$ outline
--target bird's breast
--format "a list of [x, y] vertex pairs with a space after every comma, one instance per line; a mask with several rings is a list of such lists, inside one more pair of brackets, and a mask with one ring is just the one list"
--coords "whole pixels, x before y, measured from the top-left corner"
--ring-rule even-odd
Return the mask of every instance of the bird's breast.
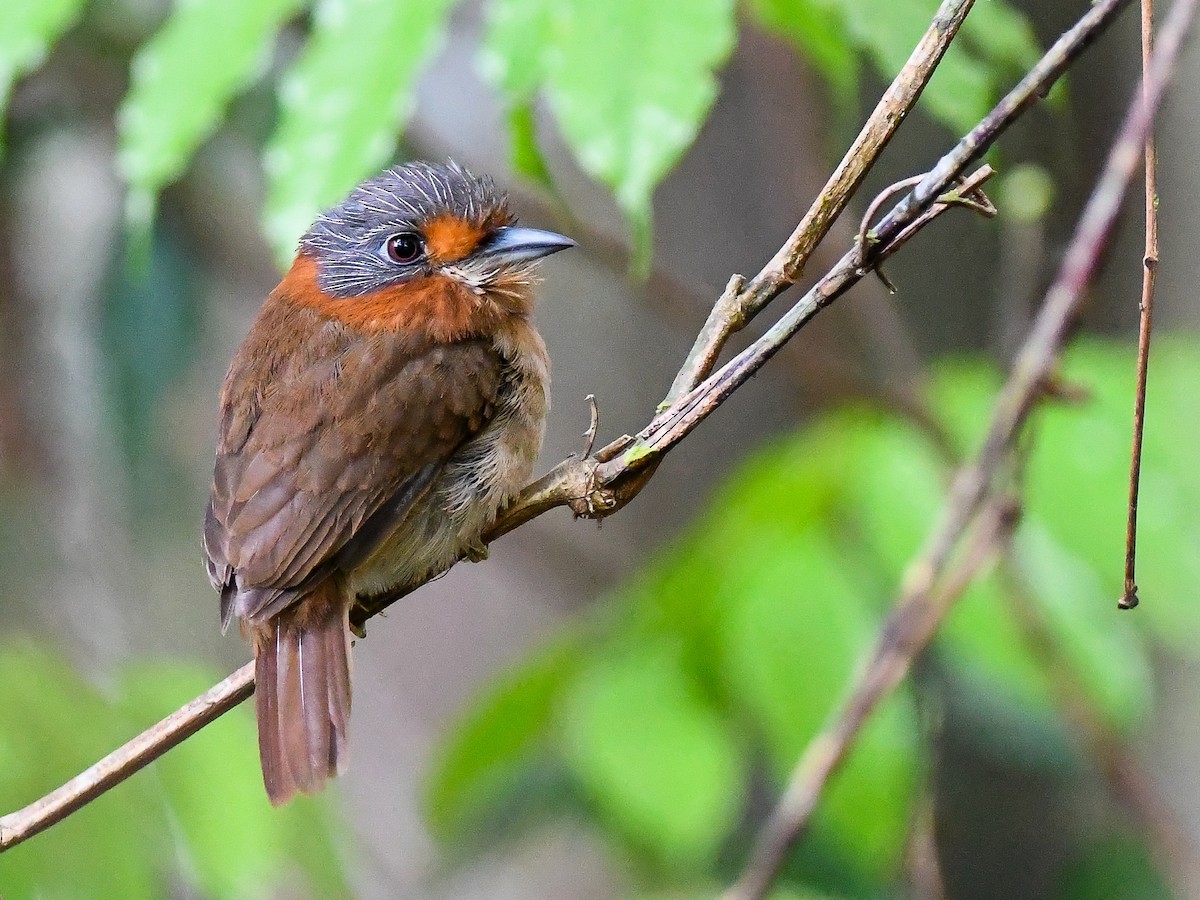
[[493, 419], [450, 457], [425, 496], [372, 555], [349, 574], [352, 592], [364, 596], [376, 595], [403, 585], [417, 583], [461, 558], [469, 547], [476, 546], [483, 532], [494, 522], [498, 512], [515, 498], [530, 480], [541, 447], [549, 404], [548, 358], [539, 334], [525, 321], [497, 334], [497, 347], [506, 360], [504, 382]]

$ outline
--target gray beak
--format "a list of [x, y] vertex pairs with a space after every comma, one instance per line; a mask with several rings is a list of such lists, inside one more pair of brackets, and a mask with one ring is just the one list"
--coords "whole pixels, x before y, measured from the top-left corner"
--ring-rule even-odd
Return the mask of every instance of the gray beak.
[[475, 255], [477, 259], [485, 259], [505, 264], [512, 264], [536, 260], [565, 249], [576, 246], [576, 241], [557, 233], [530, 228], [514, 226], [506, 226], [497, 230], [492, 237], [477, 250]]

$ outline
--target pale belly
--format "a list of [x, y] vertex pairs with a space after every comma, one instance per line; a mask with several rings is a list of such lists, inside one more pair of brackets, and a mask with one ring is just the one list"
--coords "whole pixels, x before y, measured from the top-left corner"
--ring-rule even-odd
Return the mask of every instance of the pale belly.
[[523, 413], [505, 412], [448, 463], [428, 491], [370, 558], [348, 573], [349, 589], [354, 596], [374, 596], [404, 585], [412, 585], [445, 568], [464, 555], [468, 548], [479, 546], [482, 532], [493, 523], [500, 509], [513, 500], [530, 479], [542, 439], [545, 404], [543, 389], [537, 388], [542, 401], [523, 408]]

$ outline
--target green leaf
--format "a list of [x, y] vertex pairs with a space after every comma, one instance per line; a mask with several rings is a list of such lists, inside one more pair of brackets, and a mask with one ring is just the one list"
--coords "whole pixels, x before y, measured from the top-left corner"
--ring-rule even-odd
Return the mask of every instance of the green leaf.
[[1004, 215], [1020, 223], [1036, 223], [1041, 221], [1049, 211], [1055, 196], [1055, 187], [1051, 176], [1043, 167], [1033, 164], [1022, 164], [1001, 176], [999, 188], [996, 194], [998, 204]]
[[857, 106], [859, 70], [856, 48], [851, 40], [838, 4], [831, 3], [826, 0], [752, 0], [749, 7], [764, 28], [778, 34], [793, 43], [801, 55], [813, 65], [829, 84], [832, 92], [834, 109]]
[[1002, 0], [976, 0], [962, 27], [960, 34], [978, 55], [1004, 68], [1011, 74], [1020, 74], [1033, 67], [1038, 61], [1042, 54], [1032, 26], [1022, 13]]
[[118, 166], [130, 188], [126, 209], [132, 221], [143, 225], [151, 220], [157, 193], [183, 172], [196, 149], [220, 124], [232, 99], [266, 72], [278, 28], [303, 6], [303, 0], [193, 0], [179, 3], [163, 27], [138, 50], [131, 65], [131, 87], [118, 112], [119, 140]]
[[905, 569], [923, 543], [943, 502], [948, 474], [946, 466], [929, 440], [907, 424], [878, 413], [868, 411], [836, 416], [842, 440], [840, 451], [848, 457], [845, 478], [842, 484], [846, 502], [845, 514], [854, 520], [865, 544], [870, 548], [881, 567], [884, 602], [890, 602]]
[[1140, 900], [1169, 900], [1177, 895], [1156, 868], [1149, 848], [1144, 844], [1145, 836], [1123, 834], [1098, 842], [1065, 868], [1059, 897], [1063, 900], [1126, 900], [1131, 897]]
[[[885, 4], [872, 0], [845, 0], [847, 21], [856, 39], [882, 76], [889, 81], [901, 70], [932, 20], [938, 4], [935, 0], [890, 0]], [[990, 110], [994, 96], [995, 67], [970, 54], [955, 41], [946, 53], [922, 94], [919, 106], [955, 131], [966, 132]]]
[[[953, 669], [956, 685], [969, 695], [972, 713], [979, 711], [977, 733], [985, 734], [984, 742], [1038, 764], [1062, 762], [1066, 755], [1065, 737], [1058, 723], [1058, 710], [1048, 677], [1013, 617], [1007, 597], [994, 576], [976, 581], [962, 596], [938, 632], [934, 643], [942, 660]], [[860, 569], [870, 571], [873, 558], [881, 572], [877, 597], [884, 604], [892, 602], [906, 569], [923, 544], [945, 500], [950, 467], [927, 438], [911, 426], [883, 414], [844, 412], [833, 417], [842, 440], [840, 449], [845, 465], [841, 514], [853, 523], [854, 531], [867, 553], [856, 554]], [[973, 377], [962, 371], [962, 377], [969, 383]]]
[[1127, 731], [1141, 722], [1151, 707], [1153, 695], [1149, 659], [1129, 617], [1116, 608], [1115, 595], [1106, 589], [1086, 562], [1064, 550], [1035, 519], [1029, 518], [1018, 533], [1015, 548], [1016, 557], [1032, 593], [1059, 648], [1073, 668], [1085, 693], [1091, 698], [1094, 707], [1113, 727]]
[[940, 628], [935, 644], [939, 660], [953, 675], [953, 687], [961, 696], [961, 707], [974, 743], [995, 758], [1048, 770], [1068, 765], [1076, 758], [1072, 740], [1062, 720], [1058, 699], [1050, 677], [1012, 612], [1012, 602], [1001, 579], [995, 574], [976, 580], [961, 597]]
[[[189, 871], [204, 894], [217, 897], [258, 897], [294, 877], [298, 869], [323, 896], [343, 896], [348, 892], [343, 869], [335, 851], [328, 798], [301, 798], [276, 811], [267, 801], [260, 776], [254, 720], [247, 706], [231, 711], [152, 764], [173, 822], [184, 845]], [[146, 723], [160, 719], [207, 689], [217, 680], [216, 672], [176, 664], [143, 664], [126, 670], [121, 681], [121, 707], [131, 722]]]
[[266, 150], [264, 162], [268, 179], [265, 227], [281, 265], [289, 264], [298, 239], [319, 212], [337, 202], [358, 182], [382, 169], [393, 157], [398, 136], [412, 112], [416, 79], [441, 43], [449, 13], [457, 0], [318, 0], [310, 41], [280, 84], [280, 120]]
[[727, 727], [682, 673], [678, 652], [668, 640], [613, 648], [582, 674], [563, 700], [562, 714], [565, 757], [602, 813], [637, 843], [671, 865], [682, 867], [711, 864], [718, 845], [734, 824], [746, 778], [745, 763]]
[[556, 32], [554, 0], [491, 0], [484, 8], [486, 29], [479, 56], [479, 69], [484, 80], [505, 94], [511, 102], [518, 104], [530, 101], [545, 79]]
[[[25, 805], [73, 777], [133, 734], [102, 696], [59, 657], [30, 643], [0, 648], [0, 684], [5, 685], [0, 715], [0, 805], [6, 812]], [[6, 897], [48, 897], [95, 898], [156, 896], [159, 890], [158, 862], [167, 853], [166, 822], [153, 799], [150, 782], [136, 778], [101, 797], [37, 837], [0, 856], [0, 882]]]
[[2, 119], [11, 91], [18, 78], [40, 66], [49, 50], [64, 32], [78, 20], [86, 4], [86, 0], [7, 0], [0, 14], [0, 119]]
[[[1072, 348], [1063, 367], [1063, 376], [1089, 391], [1087, 402], [1048, 408], [1038, 417], [1038, 448], [1028, 467], [1032, 508], [1066, 549], [1088, 563], [1102, 580], [1099, 588], [1105, 597], [1115, 600], [1122, 588], [1135, 361], [1133, 345], [1087, 340]], [[1200, 580], [1200, 558], [1193, 552], [1200, 535], [1200, 474], [1194, 462], [1194, 448], [1200, 444], [1200, 398], [1193, 389], [1200, 357], [1194, 341], [1182, 345], [1157, 334], [1149, 375], [1139, 515], [1138, 582], [1144, 602], [1134, 617], [1153, 627], [1156, 637], [1183, 650], [1191, 650], [1188, 636], [1200, 630], [1200, 607], [1194, 601]]]
[[[853, 576], [858, 561], [844, 552], [816, 525], [800, 541], [763, 521], [755, 531], [726, 534], [722, 543], [728, 559], [717, 588], [726, 605], [722, 663], [732, 699], [750, 713], [764, 731], [774, 771], [781, 780], [790, 771], [846, 692], [860, 659], [873, 646], [877, 624], [864, 599], [870, 590]], [[821, 800], [813, 830], [861, 876], [876, 881], [887, 879], [900, 859], [905, 845], [918, 767], [917, 713], [907, 692], [901, 691], [882, 706], [865, 728], [845, 764]]]
[[644, 268], [649, 256], [652, 191], [693, 142], [717, 95], [716, 69], [728, 58], [736, 39], [733, 0], [606, 0], [571, 0], [556, 7], [557, 40], [547, 75], [549, 98], [567, 143], [585, 171], [611, 187], [634, 232], [637, 252]]
[[536, 184], [548, 189], [553, 189], [553, 180], [544, 157], [537, 143], [535, 114], [531, 103], [524, 102], [516, 104], [509, 109], [507, 120], [510, 142], [510, 163], [514, 171]]
[[509, 159], [514, 171], [540, 186], [553, 190], [553, 181], [536, 139], [536, 124], [533, 100], [545, 77], [555, 33], [555, 8], [549, 0], [492, 0], [485, 8], [486, 32], [480, 49], [479, 67], [482, 77], [504, 95], [508, 110], [506, 118], [510, 145]]
[[432, 829], [443, 841], [461, 837], [466, 828], [478, 820], [484, 812], [507, 799], [523, 785], [521, 773], [545, 747], [556, 706], [567, 679], [576, 670], [580, 649], [569, 642], [549, 649], [508, 676], [474, 704], [467, 718], [453, 730], [436, 756], [437, 763], [426, 790], [426, 811]]

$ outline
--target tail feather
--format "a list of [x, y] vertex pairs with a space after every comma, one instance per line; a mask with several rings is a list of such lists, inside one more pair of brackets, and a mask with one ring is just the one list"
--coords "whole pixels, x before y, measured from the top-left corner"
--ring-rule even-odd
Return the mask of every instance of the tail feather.
[[298, 792], [313, 793], [322, 789], [327, 779], [345, 771], [347, 759], [347, 738], [351, 699], [350, 688], [348, 624], [345, 611], [338, 608], [342, 604], [329, 604], [327, 615], [298, 621], [298, 617], [278, 616], [259, 627], [268, 632], [257, 644], [256, 683], [260, 755], [265, 787], [273, 806], [285, 803]]

